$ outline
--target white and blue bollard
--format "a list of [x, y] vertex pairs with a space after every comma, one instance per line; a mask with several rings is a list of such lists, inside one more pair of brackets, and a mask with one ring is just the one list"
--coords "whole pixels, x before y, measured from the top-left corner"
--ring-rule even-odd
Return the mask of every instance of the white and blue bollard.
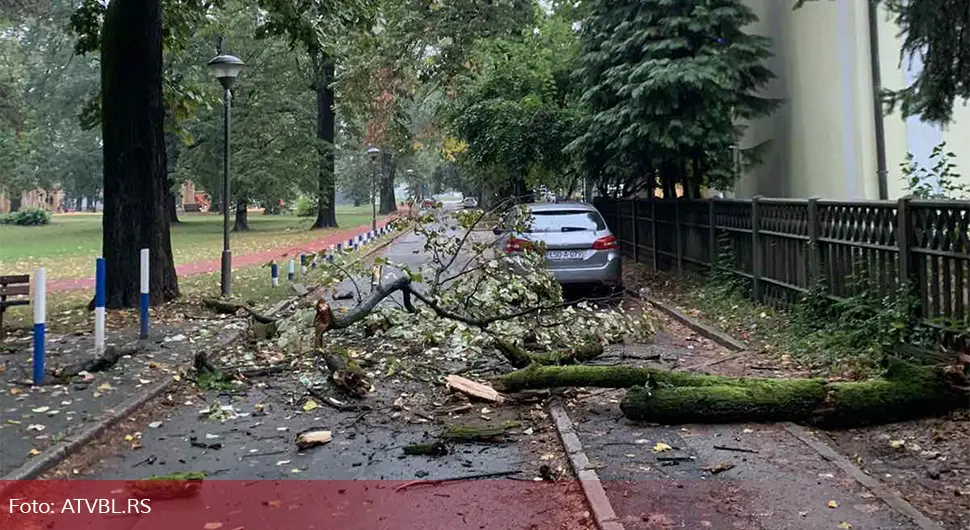
[[46, 341], [46, 268], [39, 268], [34, 272], [33, 329], [33, 385], [43, 385], [45, 369]]
[[288, 263], [288, 278], [289, 282], [294, 280], [295, 270], [295, 263], [293, 259], [291, 258]]
[[98, 257], [96, 261], [95, 326], [94, 346], [97, 354], [103, 353], [105, 344], [105, 313], [106, 291], [106, 274], [105, 261], [103, 257]]
[[315, 253], [310, 261], [310, 267], [311, 269], [315, 269], [317, 267], [318, 257], [320, 255]]
[[349, 239], [348, 240], [347, 247], [348, 251], [352, 249], [353, 249], [354, 245], [354, 240], [355, 239], [351, 238]]
[[147, 339], [149, 335], [149, 253], [149, 249], [145, 248], [140, 250], [140, 295], [139, 306], [140, 328], [140, 339]]
[[337, 243], [336, 246], [336, 252], [342, 252], [343, 248], [342, 247], [342, 243]]
[[279, 283], [279, 269], [277, 264], [274, 262], [270, 264], [271, 272], [271, 281], [272, 287], [278, 287]]
[[[329, 250], [328, 259], [328, 261], [331, 265], [334, 261], [334, 255], [335, 249], [334, 251], [334, 246], [331, 246]], [[338, 252], [339, 250], [340, 244], [338, 242], [337, 247]]]
[[301, 274], [306, 274], [308, 269], [307, 268], [307, 259], [306, 255], [302, 254], [300, 254]]

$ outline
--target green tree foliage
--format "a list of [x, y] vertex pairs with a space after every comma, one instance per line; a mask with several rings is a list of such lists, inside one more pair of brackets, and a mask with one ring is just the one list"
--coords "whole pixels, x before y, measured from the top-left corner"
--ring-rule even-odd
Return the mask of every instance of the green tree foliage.
[[580, 134], [583, 113], [578, 103], [577, 79], [572, 76], [577, 67], [579, 41], [568, 16], [540, 13], [536, 15], [537, 25], [524, 28], [522, 34], [514, 37], [480, 41], [470, 58], [471, 69], [463, 78], [463, 86], [445, 116], [454, 135], [468, 145], [459, 158], [468, 169], [478, 172], [479, 184], [505, 196], [520, 196], [539, 183], [558, 188], [568, 188], [577, 175], [574, 159], [563, 154], [563, 149]]
[[101, 170], [100, 135], [98, 131], [81, 130], [77, 118], [83, 103], [97, 93], [99, 82], [98, 63], [72, 55], [72, 40], [63, 30], [71, 15], [73, 6], [69, 0], [54, 0], [36, 5], [15, 24], [12, 19], [0, 20], [0, 185], [14, 196], [26, 190], [37, 188], [51, 189], [60, 185], [69, 200], [85, 197], [93, 198], [100, 188]]
[[621, 1], [594, 0], [587, 2], [590, 14], [585, 23], [581, 77], [588, 86], [582, 98], [592, 112], [585, 134], [571, 146], [571, 151], [580, 154], [589, 173], [629, 194], [652, 182], [656, 174], [667, 193], [672, 195], [675, 184], [682, 184], [688, 194], [697, 194], [702, 185], [728, 185], [734, 178], [731, 150], [743, 133], [745, 121], [768, 115], [779, 102], [756, 95], [773, 75], [762, 64], [770, 56], [768, 39], [744, 33], [743, 28], [757, 18], [740, 0], [688, 0], [673, 3], [665, 0]]
[[[256, 203], [273, 212], [280, 201], [291, 201], [303, 189], [313, 188], [315, 181], [317, 159], [314, 132], [314, 96], [296, 63], [307, 58], [300, 50], [290, 50], [285, 41], [276, 37], [268, 37], [257, 41], [252, 38], [259, 24], [259, 11], [255, 5], [230, 0], [224, 8], [214, 12], [208, 25], [188, 42], [185, 55], [179, 62], [185, 69], [172, 71], [187, 78], [195, 70], [204, 72], [203, 66], [215, 51], [214, 44], [221, 43], [222, 51], [242, 57], [246, 65], [232, 91], [232, 143], [231, 194], [236, 204], [247, 205]], [[223, 126], [223, 109], [220, 85], [209, 80], [203, 100], [206, 104], [193, 111], [191, 117], [181, 121], [181, 136], [190, 143], [180, 154], [174, 167], [176, 180], [193, 180], [214, 197], [220, 197], [222, 188]]]

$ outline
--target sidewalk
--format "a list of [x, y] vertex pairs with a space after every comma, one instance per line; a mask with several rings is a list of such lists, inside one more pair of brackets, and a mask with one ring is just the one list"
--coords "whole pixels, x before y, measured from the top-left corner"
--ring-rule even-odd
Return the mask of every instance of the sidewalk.
[[[669, 426], [633, 422], [623, 417], [618, 404], [625, 390], [610, 390], [581, 395], [564, 406], [583, 452], [573, 451], [576, 471], [593, 470], [601, 481], [611, 508], [607, 510], [610, 530], [648, 530], [690, 528], [781, 530], [790, 529], [916, 530], [921, 527], [880, 499], [879, 492], [869, 490], [782, 424], [673, 425]], [[726, 357], [731, 354], [709, 342], [675, 329], [675, 337], [661, 332], [645, 353], [662, 355], [659, 361], [647, 361], [637, 354], [641, 347], [620, 347], [597, 360], [604, 363], [673, 368], [696, 363], [700, 348], [708, 349], [707, 354]]]
[[[59, 442], [68, 440], [79, 431], [111, 414], [127, 400], [178, 376], [178, 370], [189, 363], [197, 350], [217, 347], [218, 342], [226, 340], [232, 333], [245, 327], [245, 322], [238, 319], [220, 319], [215, 317], [211, 320], [195, 320], [174, 324], [156, 325], [148, 340], [139, 342], [142, 347], [135, 355], [121, 358], [116, 365], [103, 371], [61, 382], [49, 375], [41, 388], [23, 383], [31, 378], [31, 359], [29, 337], [13, 343], [9, 353], [0, 353], [3, 383], [0, 387], [0, 408], [3, 418], [0, 428], [0, 477], [4, 477], [28, 461], [47, 458], [47, 452]], [[49, 373], [60, 367], [92, 359], [92, 336], [71, 334], [48, 336], [47, 368]], [[137, 342], [137, 328], [107, 331], [107, 345], [126, 346]]]
[[[370, 230], [370, 225], [360, 225], [354, 227], [325, 232], [327, 236], [288, 247], [272, 249], [233, 257], [233, 268], [237, 269], [262, 264], [285, 255], [289, 255], [329, 248], [329, 246], [339, 243], [345, 243], [348, 239], [365, 233]], [[176, 266], [177, 276], [182, 277], [210, 273], [219, 271], [221, 266], [220, 259], [208, 260], [181, 264]], [[94, 287], [94, 277], [68, 278], [49, 281], [47, 288], [48, 292], [90, 288]], [[385, 226], [391, 221], [389, 216], [377, 221], [378, 228]]]

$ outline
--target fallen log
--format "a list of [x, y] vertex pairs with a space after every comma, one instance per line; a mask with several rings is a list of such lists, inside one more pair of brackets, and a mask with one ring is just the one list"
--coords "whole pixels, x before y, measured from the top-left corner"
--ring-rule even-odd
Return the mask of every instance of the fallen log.
[[629, 419], [666, 424], [693, 423], [725, 423], [739, 421], [789, 421], [825, 427], [839, 428], [900, 421], [944, 413], [968, 405], [968, 392], [955, 386], [950, 374], [937, 367], [915, 365], [894, 360], [883, 377], [857, 382], [830, 382], [804, 379], [746, 379], [740, 386], [735, 378], [727, 385], [652, 387], [632, 388], [621, 401], [620, 408]]
[[603, 345], [597, 342], [583, 344], [569, 349], [560, 351], [532, 353], [504, 339], [496, 338], [494, 342], [496, 347], [514, 368], [524, 368], [532, 364], [547, 365], [565, 365], [582, 363], [596, 358], [602, 355], [604, 351]]
[[275, 318], [269, 317], [261, 314], [246, 305], [233, 303], [210, 298], [203, 298], [203, 304], [216, 312], [226, 314], [236, 314], [241, 310], [249, 314], [256, 321], [260, 323], [267, 324], [275, 322]]
[[959, 368], [917, 365], [892, 359], [882, 377], [856, 382], [829, 382], [822, 379], [779, 379], [748, 377], [740, 378], [626, 366], [532, 366], [492, 379], [493, 387], [506, 393], [530, 389], [566, 387], [630, 388], [619, 406], [629, 419], [665, 424], [698, 423], [724, 423], [742, 421], [790, 421], [828, 427], [841, 427], [898, 421], [942, 413], [969, 405], [966, 376]]
[[372, 384], [358, 364], [353, 360], [345, 350], [327, 350], [320, 352], [331, 374], [331, 379], [337, 387], [354, 397], [362, 398], [371, 390]]
[[740, 385], [752, 379], [730, 378], [666, 370], [660, 369], [623, 366], [550, 366], [533, 365], [492, 379], [493, 387], [503, 392], [515, 392], [531, 389], [542, 389], [560, 387], [580, 387], [625, 388], [645, 385], [652, 382], [656, 384], [675, 386], [687, 386]]

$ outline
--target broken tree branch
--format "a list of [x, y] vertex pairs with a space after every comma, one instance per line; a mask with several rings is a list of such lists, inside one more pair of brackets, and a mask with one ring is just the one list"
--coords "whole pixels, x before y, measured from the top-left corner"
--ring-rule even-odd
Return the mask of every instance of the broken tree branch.
[[538, 353], [531, 353], [520, 347], [508, 341], [496, 337], [494, 341], [496, 347], [514, 368], [524, 368], [532, 364], [549, 365], [564, 365], [582, 363], [596, 358], [603, 354], [604, 350], [603, 346], [599, 342], [583, 344], [576, 347], [561, 351]]
[[210, 298], [203, 298], [204, 305], [217, 312], [225, 314], [235, 314], [242, 310], [249, 314], [255, 320], [260, 323], [266, 324], [276, 322], [275, 318], [269, 317], [261, 314], [246, 305], [233, 303]]
[[354, 397], [362, 398], [371, 390], [372, 385], [366, 374], [353, 359], [351, 359], [347, 352], [342, 350], [329, 350], [320, 352], [331, 374], [331, 379], [336, 386]]
[[449, 482], [454, 482], [458, 481], [500, 477], [513, 475], [521, 473], [517, 470], [505, 471], [486, 473], [433, 480], [418, 480], [405, 483], [395, 488], [395, 492], [400, 492], [411, 487], [419, 485], [438, 485]]
[[66, 378], [75, 376], [82, 372], [94, 373], [105, 370], [114, 366], [123, 356], [136, 354], [140, 349], [138, 346], [130, 346], [123, 348], [119, 348], [115, 346], [107, 346], [101, 356], [93, 359], [70, 365], [65, 366], [55, 370], [52, 374], [58, 378]]

